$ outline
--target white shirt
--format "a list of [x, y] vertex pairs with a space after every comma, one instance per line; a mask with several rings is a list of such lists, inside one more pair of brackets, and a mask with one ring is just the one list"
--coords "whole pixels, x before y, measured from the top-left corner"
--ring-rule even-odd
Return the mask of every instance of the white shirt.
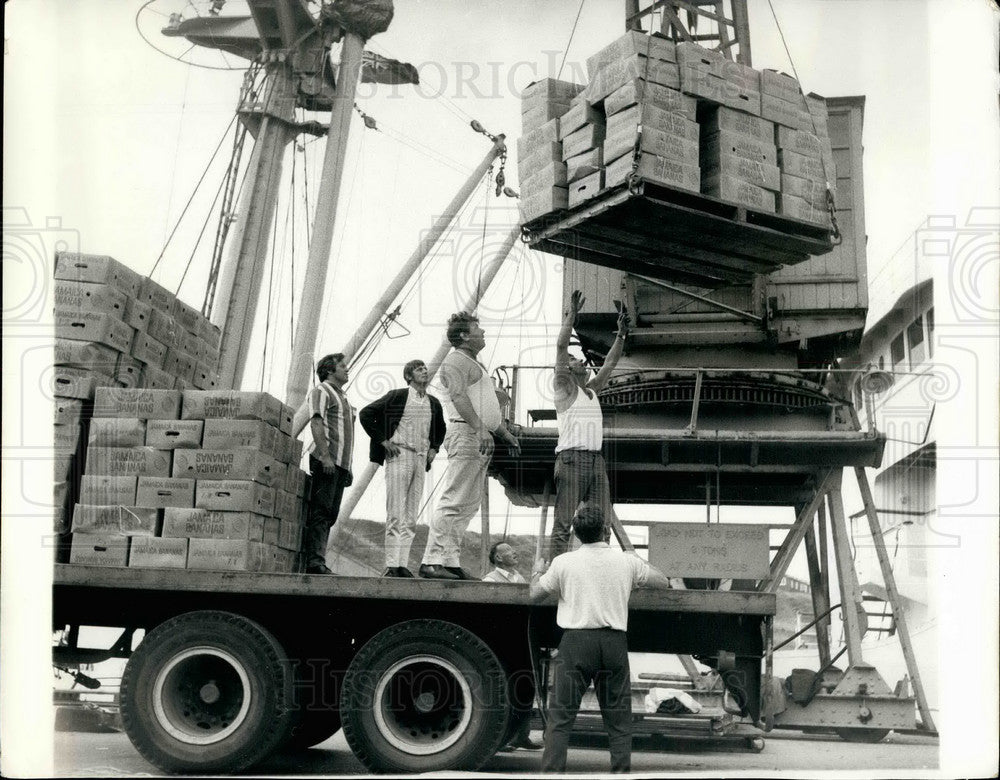
[[637, 556], [613, 549], [604, 541], [581, 545], [577, 550], [556, 556], [549, 568], [538, 580], [538, 585], [547, 592], [558, 596], [557, 623], [562, 629], [585, 629], [610, 628], [622, 631], [627, 629], [629, 596], [632, 590], [645, 584], [649, 571], [649, 565]]
[[493, 582], [517, 584], [526, 584], [525, 578], [518, 571], [509, 571], [498, 566], [482, 578], [483, 582]]
[[391, 442], [425, 456], [429, 448], [429, 439], [431, 420], [431, 408], [429, 399], [425, 392], [422, 397], [414, 388], [410, 386], [402, 417], [389, 442]]
[[597, 395], [593, 390], [586, 390], [578, 387], [576, 397], [571, 405], [564, 412], [557, 412], [558, 442], [554, 452], [558, 453], [566, 450], [583, 450], [593, 452], [601, 452], [603, 440], [603, 415]]
[[495, 387], [485, 367], [480, 363], [461, 350], [452, 350], [443, 361], [439, 370], [438, 377], [444, 391], [441, 398], [446, 418], [450, 421], [463, 419], [454, 406], [451, 399], [453, 394], [466, 393], [473, 408], [485, 427], [491, 431], [497, 430], [503, 421]]

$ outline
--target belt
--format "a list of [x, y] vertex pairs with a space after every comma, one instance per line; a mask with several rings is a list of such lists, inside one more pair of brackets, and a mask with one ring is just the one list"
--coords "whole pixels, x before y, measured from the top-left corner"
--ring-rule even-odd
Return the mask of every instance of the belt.
[[465, 420], [461, 419], [450, 419], [449, 422], [452, 423], [459, 423], [468, 425], [468, 424]]

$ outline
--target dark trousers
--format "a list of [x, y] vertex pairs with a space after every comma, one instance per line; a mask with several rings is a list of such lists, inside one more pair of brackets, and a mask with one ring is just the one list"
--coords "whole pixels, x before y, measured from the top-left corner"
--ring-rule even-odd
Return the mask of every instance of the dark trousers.
[[611, 629], [571, 629], [565, 631], [559, 646], [559, 652], [553, 663], [554, 677], [548, 704], [542, 772], [565, 773], [569, 739], [583, 695], [593, 681], [609, 743], [612, 772], [626, 772], [630, 770], [631, 746], [631, 688], [626, 633]]
[[554, 509], [554, 519], [549, 548], [549, 561], [570, 549], [572, 531], [571, 524], [580, 502], [585, 502], [601, 508], [605, 516], [605, 540], [609, 538], [611, 505], [609, 481], [604, 458], [600, 452], [576, 450], [565, 450], [557, 454], [554, 471], [556, 494]]
[[306, 567], [326, 565], [326, 550], [330, 530], [338, 517], [344, 489], [351, 482], [351, 475], [347, 470], [337, 467], [334, 474], [324, 473], [321, 461], [310, 456], [311, 485], [308, 514], [303, 539], [303, 555]]

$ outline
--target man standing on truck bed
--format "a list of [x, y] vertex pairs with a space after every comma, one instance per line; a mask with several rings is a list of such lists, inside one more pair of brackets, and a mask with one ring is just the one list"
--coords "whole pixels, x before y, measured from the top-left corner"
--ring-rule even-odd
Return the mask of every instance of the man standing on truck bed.
[[484, 333], [476, 316], [460, 311], [449, 318], [447, 329], [447, 339], [454, 348], [442, 362], [439, 372], [440, 381], [447, 394], [443, 400], [448, 427], [444, 442], [448, 455], [448, 465], [443, 480], [442, 492], [429, 525], [428, 539], [419, 572], [422, 577], [441, 579], [474, 579], [460, 567], [461, 542], [469, 522], [480, 506], [485, 485], [485, 474], [494, 449], [493, 433], [503, 440], [519, 454], [518, 441], [507, 429], [502, 417], [496, 389], [485, 366], [478, 362], [477, 356], [485, 346]]
[[407, 566], [426, 474], [443, 441], [446, 428], [440, 401], [426, 392], [429, 379], [428, 366], [421, 360], [411, 360], [403, 367], [403, 377], [409, 387], [392, 391], [360, 410], [359, 417], [362, 426], [371, 438], [370, 461], [385, 465], [386, 496], [385, 567], [384, 577], [414, 577]]
[[326, 565], [326, 550], [330, 529], [337, 519], [344, 490], [352, 481], [353, 430], [355, 414], [342, 389], [348, 380], [348, 370], [345, 357], [341, 352], [324, 356], [317, 365], [317, 373], [320, 383], [309, 391], [308, 400], [311, 431], [314, 442], [314, 450], [310, 455], [311, 488], [307, 521], [304, 533], [303, 550], [307, 574], [334, 574]]
[[584, 505], [572, 520], [573, 529], [582, 544], [577, 550], [557, 556], [543, 574], [544, 562], [537, 563], [530, 585], [530, 599], [536, 603], [551, 595], [558, 596], [557, 623], [564, 631], [554, 662], [553, 687], [549, 694], [541, 771], [564, 773], [570, 736], [583, 694], [593, 680], [608, 738], [612, 772], [629, 772], [631, 752], [631, 687], [626, 633], [630, 592], [637, 587], [670, 588], [668, 578], [634, 554], [613, 550], [603, 538], [605, 525], [603, 513], [598, 506]]
[[613, 344], [596, 376], [588, 381], [589, 369], [582, 360], [570, 357], [568, 350], [570, 338], [577, 317], [586, 300], [579, 289], [571, 294], [570, 304], [557, 339], [554, 384], [558, 431], [554, 472], [556, 492], [553, 529], [550, 539], [549, 560], [569, 550], [572, 519], [581, 501], [598, 506], [606, 518], [611, 512], [610, 489], [605, 460], [601, 452], [603, 444], [603, 416], [597, 395], [606, 385], [621, 356], [628, 329], [627, 313], [623, 308], [618, 318], [618, 330]]

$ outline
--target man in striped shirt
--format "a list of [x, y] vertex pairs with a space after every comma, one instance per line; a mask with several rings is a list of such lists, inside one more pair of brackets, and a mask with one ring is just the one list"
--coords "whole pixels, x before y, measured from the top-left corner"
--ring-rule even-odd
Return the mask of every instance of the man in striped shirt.
[[344, 490], [352, 481], [353, 430], [355, 414], [342, 389], [348, 380], [348, 370], [345, 357], [341, 352], [324, 356], [317, 365], [317, 373], [320, 383], [309, 392], [308, 399], [311, 430], [314, 442], [314, 450], [310, 457], [311, 487], [309, 510], [303, 541], [303, 549], [307, 574], [334, 574], [326, 565], [326, 550], [330, 529], [337, 519]]

